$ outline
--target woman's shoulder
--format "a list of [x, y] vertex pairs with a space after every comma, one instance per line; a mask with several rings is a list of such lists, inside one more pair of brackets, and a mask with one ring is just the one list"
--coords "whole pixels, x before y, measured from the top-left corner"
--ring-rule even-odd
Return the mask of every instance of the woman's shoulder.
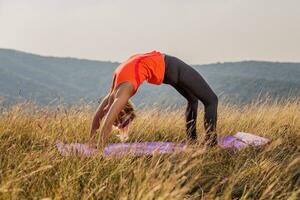
[[114, 97], [121, 95], [126, 95], [133, 96], [135, 93], [135, 88], [133, 84], [129, 81], [125, 81], [121, 83], [114, 89], [116, 90], [113, 90], [111, 95]]

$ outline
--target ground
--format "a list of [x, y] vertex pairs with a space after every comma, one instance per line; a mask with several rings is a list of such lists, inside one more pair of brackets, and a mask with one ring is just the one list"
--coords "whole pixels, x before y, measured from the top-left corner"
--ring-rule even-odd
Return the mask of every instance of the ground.
[[[104, 158], [100, 155], [92, 158], [68, 157], [62, 157], [54, 147], [56, 139], [68, 142], [87, 142], [93, 110], [89, 105], [79, 105], [68, 108], [61, 106], [55, 108], [41, 107], [28, 103], [21, 103], [8, 108], [0, 108], [0, 199], [40, 199], [44, 198], [53, 199], [299, 199], [300, 195], [300, 99], [291, 99], [284, 102], [278, 103], [271, 102], [257, 103], [241, 107], [228, 105], [220, 105], [218, 116], [218, 135], [224, 135], [233, 134], [239, 131], [250, 132], [271, 139], [271, 143], [261, 148], [248, 148], [239, 152], [214, 148], [204, 153], [201, 148], [169, 155], [157, 155], [140, 157]], [[138, 116], [130, 128], [130, 141], [170, 141], [179, 142], [185, 140], [184, 117], [184, 107], [178, 110], [149, 108], [138, 111]], [[203, 109], [199, 109], [199, 118], [197, 124], [199, 142], [204, 137], [202, 122]], [[111, 137], [110, 142], [119, 142], [115, 130]]]

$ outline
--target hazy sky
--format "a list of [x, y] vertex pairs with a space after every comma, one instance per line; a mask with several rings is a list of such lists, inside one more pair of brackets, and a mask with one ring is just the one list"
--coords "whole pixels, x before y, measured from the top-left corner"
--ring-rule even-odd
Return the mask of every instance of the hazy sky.
[[68, 56], [101, 60], [122, 61], [134, 53], [149, 51], [154, 49], [177, 56], [191, 64], [198, 64], [216, 62], [247, 60], [296, 61], [300, 61], [300, 0], [150, 0], [33, 0], [0, 0], [0, 48], [11, 48], [44, 55], [63, 56]]

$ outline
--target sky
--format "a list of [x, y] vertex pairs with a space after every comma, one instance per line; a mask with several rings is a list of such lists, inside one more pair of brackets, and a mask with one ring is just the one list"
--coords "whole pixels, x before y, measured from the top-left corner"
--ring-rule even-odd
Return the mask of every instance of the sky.
[[10, 48], [38, 54], [65, 57], [72, 57], [121, 62], [126, 59], [132, 54], [156, 50], [178, 57], [191, 64], [201, 64], [232, 61], [251, 60], [281, 61], [300, 62], [300, 0], [150, 0], [23, 0], [0, 0], [0, 48]]

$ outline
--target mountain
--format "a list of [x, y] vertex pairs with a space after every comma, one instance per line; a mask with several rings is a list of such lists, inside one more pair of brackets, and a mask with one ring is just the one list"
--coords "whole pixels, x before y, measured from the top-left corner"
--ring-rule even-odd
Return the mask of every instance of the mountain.
[[[75, 103], [81, 100], [88, 102], [95, 101], [109, 90], [111, 86], [112, 71], [121, 63], [105, 61], [100, 61], [72, 58], [62, 58], [37, 55], [9, 49], [0, 49], [0, 95], [6, 102], [13, 103], [19, 98], [32, 100], [43, 105], [55, 102]], [[248, 103], [258, 98], [262, 98], [267, 95], [274, 99], [284, 99], [288, 97], [296, 97], [300, 96], [300, 63], [260, 62], [262, 61], [242, 61], [244, 62], [221, 63], [193, 66], [207, 81], [218, 95], [221, 101], [230, 102], [236, 104], [243, 104]], [[133, 97], [133, 102], [141, 106], [152, 104], [168, 105], [181, 104], [185, 102], [184, 98], [179, 95], [174, 89], [167, 85], [156, 86], [148, 84], [143, 84], [140, 88], [138, 93]]]

